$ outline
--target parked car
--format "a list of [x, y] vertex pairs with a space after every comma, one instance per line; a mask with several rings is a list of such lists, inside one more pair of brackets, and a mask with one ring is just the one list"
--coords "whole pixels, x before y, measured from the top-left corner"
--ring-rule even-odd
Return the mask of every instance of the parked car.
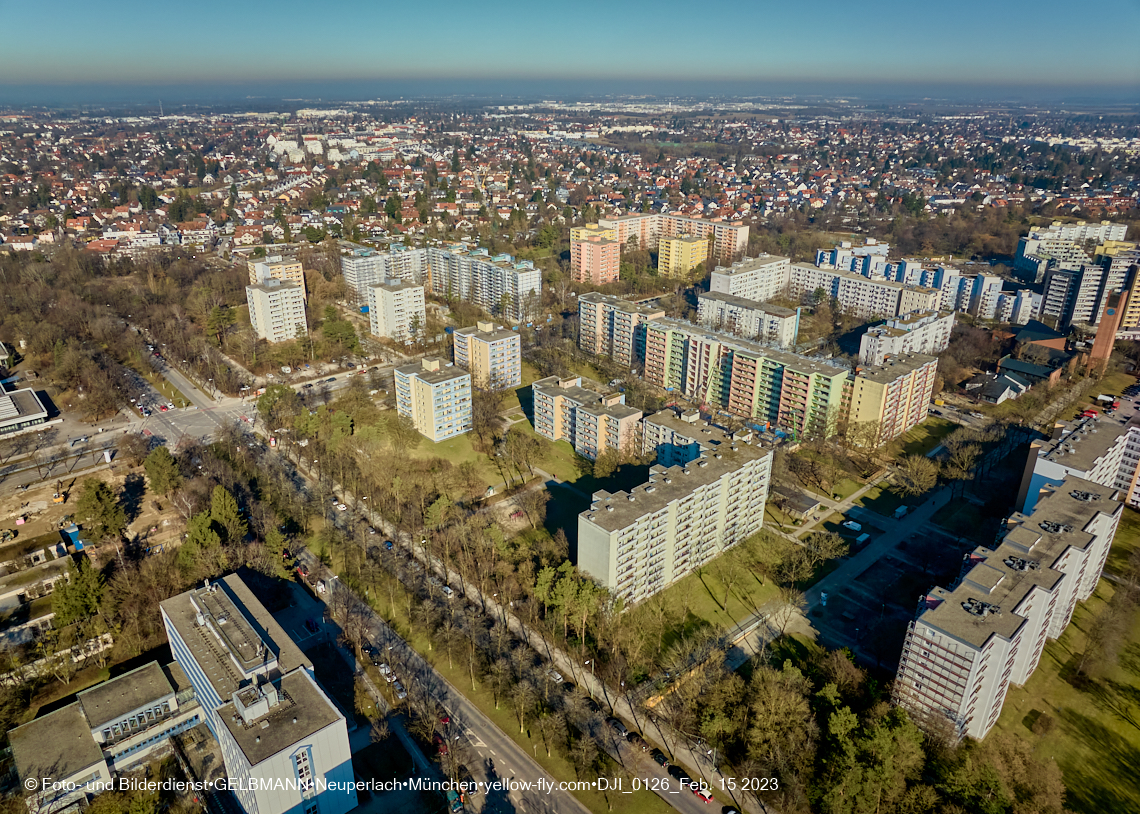
[[850, 530], [858, 532], [862, 531], [862, 526], [858, 522], [851, 520], [847, 520], [843, 522], [842, 521], [841, 526]]
[[659, 749], [653, 749], [651, 753], [651, 758], [660, 766], [667, 769], [670, 765], [666, 755]]
[[639, 749], [644, 752], [649, 751], [650, 747], [647, 741], [637, 732], [631, 732], [627, 737], [627, 742], [632, 746]]
[[564, 679], [562, 675], [554, 668], [547, 669], [546, 675], [552, 680], [556, 683], [561, 683]]
[[697, 797], [707, 804], [711, 803], [714, 799], [710, 789], [706, 786], [694, 786], [692, 790]]
[[392, 688], [399, 700], [404, 700], [407, 696], [406, 690], [398, 680], [392, 681]]
[[385, 548], [389, 551], [393, 550], [394, 546], [394, 542], [390, 540], [386, 540], [384, 544]]
[[611, 716], [606, 719], [606, 723], [622, 737], [627, 738], [629, 734], [629, 731], [622, 721], [615, 717]]
[[346, 504], [342, 503], [338, 503], [336, 507], [339, 511], [346, 511], [348, 507], [347, 506]]

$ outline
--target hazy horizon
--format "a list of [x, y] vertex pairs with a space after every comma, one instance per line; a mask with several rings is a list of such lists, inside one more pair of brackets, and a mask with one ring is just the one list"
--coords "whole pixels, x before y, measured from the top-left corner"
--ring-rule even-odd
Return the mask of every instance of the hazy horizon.
[[[850, 95], [907, 99], [1136, 102], [1140, 97], [1140, 52], [1103, 45], [1094, 59], [1069, 41], [1074, 6], [1060, 0], [963, 0], [940, 10], [918, 8], [908, 0], [868, 0], [861, 4], [824, 0], [809, 5], [783, 0], [751, 5], [712, 0], [697, 7], [677, 0], [628, 0], [619, 4], [585, 1], [566, 9], [544, 8], [522, 0], [491, 0], [482, 4], [440, 0], [429, 6], [374, 4], [320, 8], [294, 0], [236, 3], [205, 0], [190, 8], [128, 0], [108, 4], [59, 0], [45, 30], [42, 9], [32, 4], [11, 4], [4, 10], [7, 31], [43, 33], [8, 37], [0, 54], [0, 104], [139, 104], [166, 97], [173, 103], [235, 101], [245, 96], [300, 97], [331, 100], [422, 95], [589, 96], [609, 94], [702, 95]], [[1140, 4], [1132, 0], [1105, 0], [1097, 8], [1098, 20], [1116, 31], [1140, 30]]]

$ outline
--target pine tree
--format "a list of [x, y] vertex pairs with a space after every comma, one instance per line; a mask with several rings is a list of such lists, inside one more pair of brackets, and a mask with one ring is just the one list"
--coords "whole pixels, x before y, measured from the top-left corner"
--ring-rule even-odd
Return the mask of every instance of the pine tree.
[[104, 585], [103, 579], [99, 572], [91, 568], [86, 556], [79, 558], [78, 563], [73, 562], [68, 565], [68, 579], [57, 581], [52, 596], [53, 624], [57, 629], [91, 617], [98, 611]]
[[244, 539], [247, 532], [247, 526], [245, 521], [242, 517], [237, 502], [223, 486], [219, 485], [214, 488], [212, 495], [210, 514], [211, 519], [224, 533], [226, 542], [239, 542]]
[[168, 495], [181, 485], [182, 478], [176, 461], [165, 446], [159, 446], [150, 452], [145, 461], [144, 465], [152, 490], [161, 495]]
[[87, 529], [98, 539], [114, 538], [120, 536], [127, 525], [127, 518], [115, 495], [104, 481], [96, 479], [85, 481], [77, 506], [76, 513]]

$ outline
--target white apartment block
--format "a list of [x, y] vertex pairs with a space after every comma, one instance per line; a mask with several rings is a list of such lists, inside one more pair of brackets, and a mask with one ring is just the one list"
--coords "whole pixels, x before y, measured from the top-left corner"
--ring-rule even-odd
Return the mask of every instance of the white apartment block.
[[542, 295], [541, 271], [535, 268], [531, 261], [516, 261], [508, 254], [491, 256], [486, 249], [471, 250], [463, 243], [447, 248], [431, 248], [427, 249], [432, 293], [441, 298], [457, 298], [474, 304], [495, 316], [516, 323], [526, 322], [536, 317], [541, 307]]
[[861, 364], [880, 365], [889, 357], [910, 353], [936, 355], [948, 347], [956, 316], [954, 312], [916, 311], [871, 328], [861, 337], [859, 359]]
[[981, 319], [991, 320], [996, 319], [998, 302], [1002, 289], [1002, 278], [992, 275], [977, 274], [973, 279], [970, 297], [969, 312]]
[[1041, 282], [1048, 267], [1077, 268], [1093, 259], [1086, 247], [1113, 241], [1124, 241], [1127, 231], [1127, 225], [1103, 221], [1097, 225], [1080, 222], [1073, 224], [1053, 223], [1048, 227], [1031, 229], [1026, 237], [1021, 237], [1014, 259], [1014, 269], [1031, 282]]
[[645, 326], [647, 322], [665, 317], [665, 311], [657, 307], [634, 303], [609, 295], [590, 293], [578, 297], [579, 315], [579, 347], [589, 354], [611, 357], [623, 367], [631, 368], [644, 363], [645, 345]]
[[624, 393], [601, 393], [583, 386], [581, 377], [562, 379], [552, 376], [536, 381], [532, 386], [536, 433], [553, 441], [565, 440], [573, 446], [578, 453], [591, 460], [609, 448], [624, 453], [637, 452], [641, 411], [626, 406]]
[[471, 373], [473, 386], [483, 389], [512, 389], [522, 385], [521, 365], [521, 337], [517, 331], [505, 329], [490, 322], [480, 322], [475, 326], [456, 329], [453, 333], [455, 364]]
[[661, 238], [672, 238], [687, 235], [709, 239], [709, 253], [711, 258], [719, 262], [732, 262], [742, 257], [747, 247], [749, 231], [747, 224], [715, 220], [709, 220], [668, 213], [642, 213], [610, 218], [599, 218], [598, 227], [615, 230], [618, 242], [624, 247], [628, 246], [631, 238], [636, 238], [641, 248], [656, 250]]
[[314, 666], [236, 574], [162, 601], [160, 609], [173, 655], [192, 685], [206, 724], [218, 742], [234, 795], [246, 814], [274, 814], [297, 813], [342, 814], [357, 806], [346, 719], [315, 680]]
[[1004, 323], [1020, 325], [1026, 324], [1040, 315], [1043, 299], [1041, 295], [1027, 290], [1020, 290], [1015, 294], [1001, 294], [998, 299], [997, 320]]
[[578, 515], [578, 567], [630, 605], [652, 596], [761, 529], [769, 485], [772, 451], [749, 440], [740, 440], [678, 467], [652, 466], [648, 482], [627, 492], [595, 491], [590, 509]]
[[733, 295], [712, 291], [698, 294], [698, 323], [715, 330], [722, 330], [752, 340], [786, 349], [794, 347], [798, 334], [800, 311], [777, 306], [761, 303]]
[[426, 279], [428, 270], [427, 249], [409, 247], [395, 244], [386, 252], [379, 252], [368, 248], [354, 247], [349, 254], [341, 254], [341, 268], [346, 284], [361, 299], [366, 299], [368, 287], [394, 279], [422, 285]]
[[993, 727], [999, 716], [1010, 685], [1023, 686], [1038, 665], [1047, 639], [1057, 639], [1071, 620], [1077, 602], [1086, 600], [1097, 586], [1123, 511], [1114, 488], [1068, 475], [1061, 484], [1050, 487], [1029, 514], [1013, 514], [997, 549], [980, 547], [967, 557], [958, 584], [950, 589], [935, 588], [923, 598], [906, 637], [896, 677], [893, 698], [925, 729], [981, 739]]
[[281, 281], [274, 278], [267, 278], [264, 282], [246, 287], [247, 300], [251, 325], [258, 337], [272, 343], [290, 340], [308, 334], [305, 306], [304, 289], [295, 283]]
[[371, 334], [378, 337], [387, 338], [400, 342], [411, 340], [423, 335], [426, 317], [424, 287], [410, 281], [391, 279], [383, 283], [370, 285], [366, 289]]
[[471, 428], [471, 374], [442, 359], [427, 357], [418, 363], [397, 368], [394, 373], [397, 413], [411, 419], [416, 430], [433, 442], [439, 442], [468, 432]]
[[1066, 477], [1076, 477], [1127, 491], [1136, 471], [1127, 469], [1125, 456], [1131, 430], [1135, 425], [1133, 408], [1126, 408], [1124, 415], [1116, 418], [1103, 415], [1054, 424], [1050, 439], [1031, 443], [1021, 481], [1016, 505], [1020, 506], [1022, 512], [1032, 512], [1042, 489], [1062, 483]]
[[733, 263], [729, 267], [717, 266], [711, 274], [710, 285], [710, 292], [730, 295], [756, 302], [764, 302], [785, 295], [789, 284], [790, 259], [786, 257], [762, 255], [756, 258], [746, 258]]

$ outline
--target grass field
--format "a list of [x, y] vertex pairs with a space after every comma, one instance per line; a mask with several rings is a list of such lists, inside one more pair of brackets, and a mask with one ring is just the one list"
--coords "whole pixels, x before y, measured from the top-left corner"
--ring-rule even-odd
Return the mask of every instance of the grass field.
[[[473, 685], [470, 675], [464, 667], [464, 659], [457, 654], [450, 663], [446, 652], [435, 648], [428, 639], [413, 630], [404, 611], [407, 607], [402, 588], [397, 587], [395, 604], [390, 607], [385, 599], [374, 597], [371, 601], [374, 607], [412, 647], [458, 690], [473, 703], [505, 733], [557, 780], [570, 781], [578, 779], [571, 764], [555, 749], [548, 758], [543, 740], [536, 728], [521, 732], [518, 720], [508, 702], [501, 700], [500, 708], [496, 709], [492, 692], [478, 680]], [[668, 814], [674, 810], [650, 791], [638, 791], [620, 798], [608, 797], [600, 791], [574, 791], [573, 795], [589, 809], [598, 814], [615, 810], [637, 814]], [[620, 768], [607, 758], [600, 776], [614, 776], [620, 773]]]
[[[665, 652], [678, 639], [708, 627], [725, 630], [739, 623], [777, 595], [777, 588], [771, 580], [762, 579], [749, 561], [749, 556], [743, 547], [737, 547], [720, 556], [714, 565], [688, 575], [653, 598], [630, 611], [625, 623], [637, 630], [651, 630], [657, 627], [651, 620], [664, 606], [675, 615], [676, 621], [663, 631], [660, 649]], [[732, 574], [733, 582], [727, 592], [724, 580], [725, 574]]]
[[913, 507], [917, 499], [913, 498], [909, 499], [895, 492], [888, 483], [884, 481], [875, 486], [854, 502], [855, 504], [886, 517], [893, 517], [895, 511], [899, 506], [906, 505]]
[[943, 439], [959, 427], [958, 423], [935, 417], [929, 417], [900, 437], [901, 447], [901, 455], [910, 455], [915, 454], [926, 455], [939, 446]]
[[[1082, 683], [1069, 680], [1084, 651], [1086, 631], [1095, 625], [1113, 591], [1110, 583], [1103, 579], [1094, 596], [1079, 605], [1068, 628], [1058, 640], [1048, 643], [1037, 669], [1023, 688], [1011, 688], [996, 726], [1028, 742], [1039, 760], [1054, 761], [1061, 767], [1067, 791], [1066, 808], [1081, 814], [1140, 811], [1140, 786], [1135, 779], [1140, 760], [1140, 637], [1140, 614], [1133, 614], [1131, 634], [1116, 663], [1096, 679]], [[1053, 720], [1051, 730], [1037, 735], [1030, 728], [1043, 714]]]

